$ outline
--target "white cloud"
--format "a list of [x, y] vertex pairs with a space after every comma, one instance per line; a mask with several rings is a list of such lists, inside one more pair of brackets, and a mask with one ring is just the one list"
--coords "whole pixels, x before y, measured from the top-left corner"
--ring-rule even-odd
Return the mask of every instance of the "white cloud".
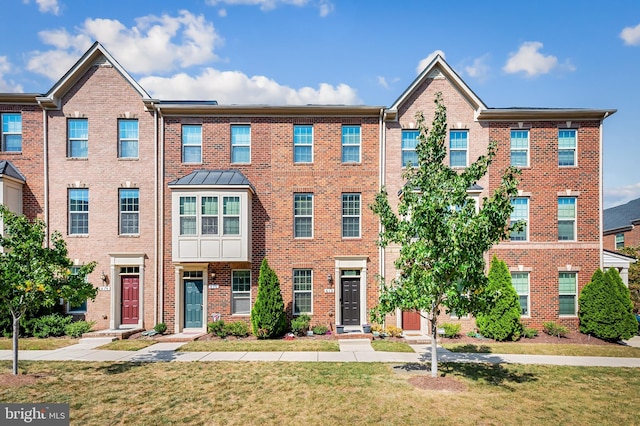
[[249, 6], [258, 6], [263, 11], [273, 10], [281, 5], [289, 5], [299, 7], [303, 7], [309, 5], [317, 6], [320, 12], [320, 16], [324, 17], [331, 13], [335, 8], [334, 4], [329, 0], [207, 0], [206, 3], [212, 6], [216, 6], [222, 4], [232, 6], [242, 5]]
[[480, 81], [485, 81], [489, 76], [490, 71], [490, 67], [485, 63], [489, 60], [490, 56], [488, 53], [478, 58], [474, 59], [472, 65], [466, 66], [464, 69], [467, 75]]
[[[60, 11], [60, 6], [59, 8], [58, 0], [35, 0], [39, 7], [39, 11], [43, 13], [51, 13], [54, 15], [59, 15]], [[24, 4], [29, 4], [29, 0], [23, 0]]]
[[321, 82], [318, 88], [304, 87], [297, 90], [280, 84], [273, 80], [263, 76], [256, 76], [250, 77], [238, 71], [221, 71], [211, 68], [207, 68], [199, 75], [195, 77], [182, 73], [167, 78], [154, 76], [140, 78], [140, 84], [154, 97], [162, 99], [204, 99], [215, 100], [222, 104], [240, 104], [244, 105], [267, 104], [273, 105], [340, 104], [363, 104], [358, 97], [356, 90], [345, 84], [335, 86]]
[[377, 78], [378, 84], [386, 89], [389, 87], [387, 82], [385, 78], [381, 76], [378, 76]]
[[640, 24], [636, 25], [638, 26], [632, 27], [626, 27], [621, 31], [620, 36], [627, 45], [636, 46], [640, 45]]
[[4, 79], [4, 75], [12, 71], [12, 66], [9, 62], [6, 56], [0, 56], [0, 93], [20, 93], [24, 91], [21, 85], [17, 84], [10, 80], [8, 81]]
[[603, 202], [604, 208], [607, 208], [624, 204], [630, 201], [635, 199], [640, 198], [640, 182], [633, 184], [619, 187], [607, 188], [604, 189], [604, 198]]
[[529, 77], [548, 73], [558, 65], [558, 60], [555, 56], [549, 55], [546, 56], [538, 51], [544, 46], [541, 42], [524, 42], [516, 53], [511, 53], [509, 58], [503, 69], [506, 73], [512, 73], [525, 72]]
[[93, 40], [98, 40], [107, 48], [128, 71], [135, 73], [144, 73], [170, 71], [180, 67], [205, 64], [217, 58], [214, 52], [215, 48], [222, 43], [222, 39], [216, 33], [212, 24], [201, 15], [197, 16], [183, 10], [176, 16], [163, 15], [159, 16], [153, 15], [137, 18], [134, 26], [128, 28], [117, 20], [103, 19], [87, 19], [75, 34], [68, 33], [66, 29], [41, 31], [39, 35], [44, 43], [53, 46], [53, 50], [42, 52], [31, 52], [27, 67], [31, 71], [47, 76], [53, 80], [61, 76], [60, 70], [66, 71], [90, 45]]
[[420, 74], [438, 54], [444, 59], [446, 59], [445, 56], [444, 52], [440, 50], [435, 50], [426, 57], [420, 61], [417, 67], [416, 68], [416, 74]]

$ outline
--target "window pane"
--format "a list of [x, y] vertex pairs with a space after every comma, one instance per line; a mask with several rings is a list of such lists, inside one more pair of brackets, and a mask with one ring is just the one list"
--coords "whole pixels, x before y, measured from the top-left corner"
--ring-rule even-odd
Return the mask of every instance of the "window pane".
[[511, 153], [511, 164], [512, 166], [521, 167], [526, 167], [527, 165], [527, 151], [518, 151], [512, 150]]
[[575, 150], [576, 144], [576, 130], [560, 130], [558, 136], [558, 148], [574, 148]]
[[251, 309], [250, 292], [251, 288], [250, 271], [232, 271], [232, 314], [249, 314]]
[[414, 130], [406, 131], [408, 130], [402, 130], [402, 166], [405, 167], [410, 163], [414, 166], [416, 166], [418, 161], [416, 150], [418, 140], [419, 132]]
[[575, 295], [568, 296], [570, 295], [560, 295], [559, 298], [559, 315], [575, 315]]
[[217, 215], [218, 213], [218, 198], [216, 197], [202, 197], [202, 214], [205, 215]]
[[519, 300], [521, 311], [521, 315], [525, 316], [529, 315], [528, 308], [528, 296], [526, 295], [521, 295], [520, 297], [519, 295]]
[[465, 149], [466, 151], [467, 145], [467, 131], [450, 131], [450, 149]]
[[22, 133], [22, 124], [21, 113], [6, 113], [2, 115], [2, 133]]
[[294, 270], [293, 285], [294, 294], [293, 309], [294, 314], [304, 313], [308, 313], [312, 312], [312, 271], [308, 268], [303, 270]]
[[182, 125], [182, 161], [186, 163], [200, 163], [202, 160], [202, 129], [201, 125]]
[[450, 156], [450, 166], [453, 167], [465, 167], [466, 165], [466, 151], [451, 151]]
[[511, 149], [528, 149], [528, 137], [529, 131], [511, 130]]
[[294, 126], [294, 162], [299, 163], [303, 163], [312, 162], [313, 127], [309, 125], [300, 126]]
[[234, 163], [250, 163], [250, 149], [251, 139], [250, 126], [231, 126], [231, 161]]
[[119, 154], [121, 158], [138, 158], [138, 120], [119, 120]]
[[223, 220], [223, 231], [224, 235], [238, 235], [240, 234], [239, 225], [239, 218], [237, 217], [224, 217]]
[[196, 215], [196, 197], [180, 197], [180, 215]]
[[360, 126], [342, 126], [342, 162], [360, 162], [360, 155], [361, 131]]
[[559, 153], [559, 166], [571, 166], [575, 165], [575, 151], [573, 150], [560, 150]]
[[20, 152], [22, 151], [21, 147], [22, 143], [22, 135], [8, 134], [4, 134], [4, 151], [9, 152]]
[[180, 227], [180, 235], [197, 235], [196, 212], [196, 197], [180, 197], [179, 201]]
[[528, 198], [515, 198], [511, 200], [511, 205], [513, 206], [513, 210], [510, 217], [511, 225], [512, 225], [520, 221], [524, 221], [524, 228], [520, 231], [511, 231], [510, 236], [511, 241], [527, 241], [528, 213]]
[[139, 189], [124, 189], [120, 191], [120, 234], [139, 234]]
[[217, 216], [215, 217], [202, 217], [202, 234], [207, 235], [217, 235], [218, 233], [218, 218]]
[[73, 189], [69, 191], [69, 234], [88, 234], [88, 212], [89, 210], [88, 189]]
[[342, 237], [360, 237], [360, 194], [343, 194], [342, 201]]
[[313, 214], [313, 198], [312, 194], [294, 194], [294, 237], [303, 238], [311, 238], [313, 230], [312, 216]]
[[180, 217], [180, 235], [197, 235], [196, 228], [196, 217], [186, 216], [188, 217]]
[[86, 158], [88, 155], [88, 119], [68, 119], [68, 130], [69, 156], [73, 158]]
[[561, 294], [565, 293], [574, 294], [576, 293], [576, 277], [575, 273], [559, 273], [559, 290]]
[[240, 197], [224, 197], [223, 202], [223, 214], [228, 215], [240, 215]]

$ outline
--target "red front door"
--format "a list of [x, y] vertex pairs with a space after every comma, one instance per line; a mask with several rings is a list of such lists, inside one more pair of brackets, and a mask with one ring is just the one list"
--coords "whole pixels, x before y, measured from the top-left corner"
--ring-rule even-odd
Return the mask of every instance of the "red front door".
[[414, 311], [402, 311], [402, 326], [403, 330], [420, 330], [420, 320], [421, 318], [419, 313]]
[[138, 324], [139, 318], [139, 276], [121, 276], [122, 286], [122, 324]]

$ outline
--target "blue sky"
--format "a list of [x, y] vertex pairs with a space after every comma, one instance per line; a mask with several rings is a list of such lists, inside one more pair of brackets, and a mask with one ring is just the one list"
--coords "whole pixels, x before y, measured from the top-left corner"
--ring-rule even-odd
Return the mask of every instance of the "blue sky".
[[164, 99], [214, 99], [222, 103], [251, 104], [360, 104], [390, 106], [407, 87], [433, 53], [439, 51], [488, 107], [544, 107], [618, 109], [604, 124], [604, 168], [605, 208], [640, 197], [640, 144], [633, 125], [640, 119], [640, 2], [633, 0], [603, 2], [590, 0], [517, 2], [511, 1], [479, 1], [385, 0], [156, 0], [152, 1], [90, 0], [3, 0], [0, 29], [0, 92], [46, 92], [95, 40], [100, 41], [152, 96]]

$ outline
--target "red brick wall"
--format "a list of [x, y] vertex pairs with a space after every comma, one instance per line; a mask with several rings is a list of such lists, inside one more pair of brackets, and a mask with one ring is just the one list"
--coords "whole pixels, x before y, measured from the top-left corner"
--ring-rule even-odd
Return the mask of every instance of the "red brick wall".
[[[279, 278], [283, 297], [289, 316], [292, 309], [293, 268], [311, 268], [313, 272], [313, 324], [335, 325], [335, 294], [323, 292], [328, 287], [326, 275], [334, 276], [335, 256], [346, 255], [363, 255], [368, 257], [367, 309], [372, 308], [378, 298], [375, 276], [378, 272], [378, 251], [375, 241], [378, 230], [378, 221], [367, 206], [372, 203], [379, 186], [378, 172], [379, 168], [378, 149], [379, 128], [377, 118], [349, 118], [240, 117], [166, 118], [164, 122], [165, 154], [164, 187], [164, 294], [165, 322], [171, 327], [175, 320], [175, 265], [172, 261], [171, 214], [171, 191], [166, 184], [199, 169], [239, 169], [255, 187], [252, 208], [252, 263], [211, 263], [208, 270], [216, 272], [215, 283], [221, 287], [208, 290], [208, 314], [221, 313], [226, 321], [244, 318], [231, 315], [231, 269], [252, 269], [252, 303], [256, 298], [260, 264], [265, 255]], [[294, 192], [310, 192], [314, 194], [314, 237], [310, 239], [293, 239], [293, 196]], [[362, 237], [358, 239], [341, 239], [341, 196], [342, 192], [360, 192]], [[203, 143], [203, 164], [199, 165], [181, 163], [181, 124], [202, 123]], [[230, 163], [230, 127], [232, 123], [251, 124], [251, 165]], [[313, 124], [314, 130], [314, 161], [310, 164], [293, 164], [293, 124]], [[343, 124], [362, 124], [362, 162], [358, 164], [341, 164], [341, 130]], [[337, 288], [335, 281], [330, 288]]]
[[[632, 229], [624, 232], [624, 247], [636, 247], [640, 245], [640, 227], [635, 226], [634, 225]], [[617, 233], [611, 233], [613, 234], [603, 235], [603, 243], [604, 249], [615, 251], [616, 250], [615, 237]]]

